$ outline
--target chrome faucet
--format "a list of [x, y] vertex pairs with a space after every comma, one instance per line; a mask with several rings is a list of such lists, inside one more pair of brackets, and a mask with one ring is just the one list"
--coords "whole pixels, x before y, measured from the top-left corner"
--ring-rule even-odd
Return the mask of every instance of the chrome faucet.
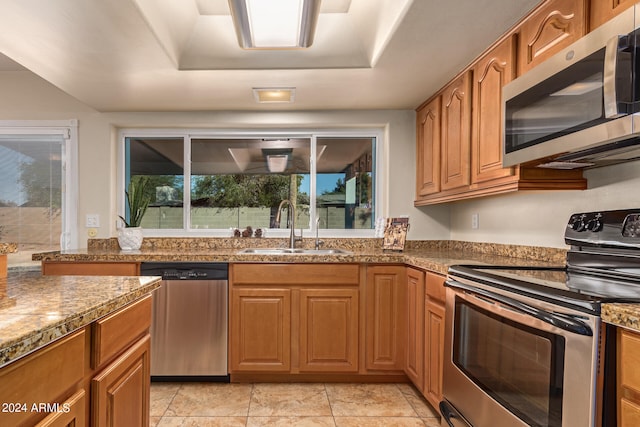
[[319, 247], [325, 243], [321, 240], [319, 240], [319, 223], [320, 225], [321, 218], [318, 216], [316, 220], [316, 230], [315, 249], [317, 250], [321, 248]]
[[295, 241], [302, 241], [302, 229], [300, 236], [295, 236], [295, 217], [296, 213], [295, 211], [295, 207], [291, 201], [287, 199], [281, 201], [278, 207], [275, 221], [280, 227], [281, 212], [282, 208], [285, 203], [289, 205], [288, 223], [291, 231], [290, 234], [290, 248], [295, 250]]

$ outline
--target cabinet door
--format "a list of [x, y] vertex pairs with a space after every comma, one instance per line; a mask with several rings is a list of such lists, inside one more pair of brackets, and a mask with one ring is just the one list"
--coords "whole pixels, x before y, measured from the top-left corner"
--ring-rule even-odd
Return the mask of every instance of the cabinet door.
[[618, 355], [617, 372], [618, 404], [618, 424], [622, 427], [626, 427], [637, 426], [640, 421], [640, 372], [637, 367], [640, 363], [640, 334], [619, 328], [618, 329], [617, 337]]
[[519, 75], [523, 74], [552, 55], [576, 41], [586, 33], [586, 6], [587, 0], [549, 0], [527, 18], [520, 27], [519, 48]]
[[121, 426], [136, 427], [147, 427], [149, 423], [150, 397], [150, 335], [146, 335], [95, 377], [91, 380], [91, 389], [92, 425], [96, 427], [117, 427]]
[[52, 413], [43, 420], [35, 425], [35, 427], [84, 427], [86, 424], [85, 390], [80, 390], [73, 395], [73, 396], [63, 403], [59, 412]]
[[603, 24], [619, 14], [631, 6], [637, 3], [637, 0], [608, 0], [604, 1], [600, 0], [595, 0], [590, 3], [590, 31]]
[[445, 88], [442, 93], [443, 101], [442, 109], [441, 162], [441, 189], [445, 190], [468, 186], [470, 182], [470, 147], [471, 107], [471, 71], [465, 73]]
[[406, 301], [407, 301], [406, 346], [405, 372], [417, 388], [422, 391], [424, 386], [423, 379], [423, 370], [424, 352], [423, 342], [424, 334], [423, 330], [424, 324], [424, 301], [425, 295], [424, 286], [425, 280], [424, 272], [411, 268], [407, 268]]
[[416, 146], [416, 198], [419, 199], [427, 195], [436, 193], [440, 191], [440, 147], [441, 143], [440, 138], [441, 116], [441, 97], [438, 96], [417, 111]]
[[424, 357], [425, 355], [424, 396], [433, 406], [437, 408], [442, 397], [443, 360], [444, 356], [445, 311], [444, 306], [428, 298], [425, 300], [425, 344]]
[[366, 328], [365, 332], [366, 370], [402, 370], [404, 363], [404, 336], [405, 324], [404, 320], [405, 310], [405, 267], [387, 266], [371, 266], [367, 268], [366, 297]]
[[233, 289], [232, 294], [230, 313], [230, 363], [231, 371], [256, 371], [289, 372], [291, 367], [290, 359], [291, 345], [290, 325], [291, 321], [291, 289]]
[[502, 87], [515, 78], [515, 35], [506, 39], [477, 62], [473, 70], [473, 90], [472, 153], [472, 183], [480, 183], [495, 179], [515, 175], [515, 168], [502, 168], [502, 162], [503, 130]]
[[300, 289], [300, 337], [299, 344], [300, 372], [358, 372], [358, 330], [359, 326], [358, 317], [358, 289]]

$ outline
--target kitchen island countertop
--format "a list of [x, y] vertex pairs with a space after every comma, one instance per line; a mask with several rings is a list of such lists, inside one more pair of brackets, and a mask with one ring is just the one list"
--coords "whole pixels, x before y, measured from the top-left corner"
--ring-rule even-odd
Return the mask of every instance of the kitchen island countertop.
[[78, 276], [42, 276], [39, 271], [14, 272], [10, 271], [8, 277], [0, 279], [0, 367], [36, 350], [96, 320], [117, 310], [149, 293], [160, 286], [160, 277], [124, 277], [104, 276], [100, 277]]

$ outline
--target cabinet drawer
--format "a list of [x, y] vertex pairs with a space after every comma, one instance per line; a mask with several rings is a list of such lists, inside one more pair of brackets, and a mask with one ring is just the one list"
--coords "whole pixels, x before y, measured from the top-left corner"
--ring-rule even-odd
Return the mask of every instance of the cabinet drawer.
[[444, 303], [446, 295], [446, 290], [444, 284], [446, 278], [443, 276], [429, 272], [426, 272], [426, 286], [425, 291], [426, 295], [430, 298]]
[[3, 368], [0, 374], [0, 403], [5, 404], [23, 405], [22, 407], [8, 408], [9, 412], [0, 411], [0, 425], [6, 426], [27, 424], [26, 421], [35, 417], [43, 418], [45, 414], [40, 414], [36, 411], [32, 411], [32, 405], [43, 403], [62, 403], [61, 399], [79, 382], [83, 379], [85, 364], [84, 360], [85, 336], [85, 331], [81, 330]]
[[84, 275], [103, 276], [107, 275], [120, 276], [139, 276], [139, 263], [111, 262], [45, 262], [42, 263], [42, 275]]
[[93, 323], [93, 336], [91, 362], [92, 368], [96, 368], [118, 354], [141, 336], [145, 335], [150, 327], [152, 312], [152, 297], [148, 296], [135, 302], [108, 316]]
[[359, 282], [359, 265], [355, 264], [233, 264], [231, 270], [231, 280], [234, 285], [241, 285], [245, 284], [252, 285], [256, 284], [263, 285], [267, 284], [282, 285], [306, 285], [310, 284], [327, 285], [352, 285], [357, 286]]

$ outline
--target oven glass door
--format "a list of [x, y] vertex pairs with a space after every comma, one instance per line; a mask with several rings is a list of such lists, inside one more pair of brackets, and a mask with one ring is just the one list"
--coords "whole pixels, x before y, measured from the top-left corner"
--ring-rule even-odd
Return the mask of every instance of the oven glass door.
[[565, 338], [560, 336], [515, 322], [456, 297], [452, 362], [461, 370], [479, 387], [494, 399], [530, 426], [562, 426], [562, 406], [565, 348]]

